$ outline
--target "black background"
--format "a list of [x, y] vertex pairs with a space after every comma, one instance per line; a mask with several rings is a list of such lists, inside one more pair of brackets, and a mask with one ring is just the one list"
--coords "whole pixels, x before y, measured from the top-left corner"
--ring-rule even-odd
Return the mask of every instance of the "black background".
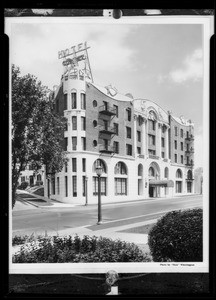
[[[3, 76], [2, 85], [1, 114], [3, 144], [2, 142], [2, 155], [3, 177], [1, 181], [4, 192], [4, 198], [2, 188], [1, 207], [1, 238], [1, 275], [3, 275], [1, 281], [1, 293], [4, 298], [36, 298], [40, 297], [53, 298], [61, 298], [77, 296], [84, 297], [93, 297], [106, 295], [109, 291], [109, 287], [105, 284], [105, 274], [85, 274], [81, 275], [75, 274], [27, 274], [9, 275], [8, 264], [9, 259], [8, 254], [8, 152], [8, 126], [9, 122], [8, 111], [8, 70], [9, 66], [8, 57], [8, 41], [6, 36], [2, 33], [3, 39], [2, 72]], [[159, 273], [137, 274], [130, 273], [130, 269], [128, 269], [128, 274], [119, 274], [119, 279], [117, 283], [119, 292], [118, 297], [169, 298], [175, 297], [176, 298], [215, 298], [215, 224], [214, 220], [215, 214], [215, 199], [213, 189], [215, 181], [214, 169], [215, 165], [215, 113], [215, 45], [214, 37], [211, 38], [211, 46], [210, 83], [210, 123], [210, 196], [210, 273]], [[163, 15], [214, 15], [215, 11], [215, 1], [177, 1], [173, 2], [167, 1], [155, 1], [143, 1], [123, 2], [119, 1], [99, 2], [91, 1], [85, 3], [70, 1], [54, 1], [50, 2], [40, 1], [21, 1], [17, 2], [7, 1], [1, 2], [2, 32], [4, 32], [4, 16], [16, 17], [29, 16], [34, 16], [30, 8], [54, 8], [53, 14], [49, 17], [56, 16], [103, 16], [103, 9], [117, 9], [115, 16], [118, 18], [118, 9], [122, 10], [123, 16], [131, 16], [146, 15], [143, 9], [160, 9], [163, 17]], [[9, 11], [4, 8], [15, 8]]]

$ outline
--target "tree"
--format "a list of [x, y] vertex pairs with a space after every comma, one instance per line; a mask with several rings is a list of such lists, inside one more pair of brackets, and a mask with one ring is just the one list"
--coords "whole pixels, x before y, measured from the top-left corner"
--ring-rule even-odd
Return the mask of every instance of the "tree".
[[54, 108], [54, 102], [47, 87], [43, 86], [39, 80], [33, 75], [29, 74], [21, 76], [19, 68], [14, 65], [12, 67], [12, 206], [14, 207], [16, 199], [16, 191], [18, 184], [18, 180], [21, 172], [27, 165], [31, 163], [35, 171], [39, 170], [45, 164], [47, 173], [53, 173], [61, 171], [66, 159], [62, 145], [64, 136], [64, 131], [66, 119], [56, 114]]

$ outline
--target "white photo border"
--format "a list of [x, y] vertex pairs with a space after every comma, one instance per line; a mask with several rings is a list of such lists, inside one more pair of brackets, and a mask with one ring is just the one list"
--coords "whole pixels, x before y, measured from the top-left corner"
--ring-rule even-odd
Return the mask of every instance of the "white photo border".
[[[11, 63], [10, 59], [12, 50], [10, 37], [12, 33], [11, 30], [12, 24], [19, 23], [62, 23], [68, 22], [76, 24], [82, 23], [89, 24], [97, 23], [108, 24], [199, 24], [203, 25], [204, 77], [203, 82], [204, 86], [203, 91], [203, 131], [204, 141], [203, 162], [204, 160], [203, 176], [206, 180], [203, 180], [203, 213], [204, 217], [203, 226], [203, 241], [204, 249], [203, 262], [199, 263], [146, 263], [66, 263], [52, 263], [46, 264], [40, 263], [22, 264], [12, 263], [12, 229], [11, 180], [10, 182], [11, 174], [11, 138], [9, 137], [9, 216], [9, 274], [72, 274], [95, 273], [105, 273], [110, 270], [114, 270], [119, 273], [209, 273], [209, 199], [210, 195], [209, 186], [209, 123], [210, 115], [209, 117], [210, 102], [209, 98], [210, 66], [210, 38], [213, 33], [213, 16], [204, 16], [151, 16], [123, 17], [117, 20], [113, 19], [108, 19], [101, 17], [62, 17], [5, 17], [5, 32], [9, 37], [9, 78], [11, 78]], [[9, 118], [11, 121], [11, 80], [9, 83]], [[11, 122], [8, 130], [11, 132]]]

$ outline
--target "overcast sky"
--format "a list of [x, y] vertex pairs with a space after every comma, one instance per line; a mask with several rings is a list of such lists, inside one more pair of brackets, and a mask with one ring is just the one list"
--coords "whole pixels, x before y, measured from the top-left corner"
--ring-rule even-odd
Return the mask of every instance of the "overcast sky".
[[47, 23], [34, 24], [18, 23], [11, 25], [11, 62], [20, 67], [22, 74], [31, 73], [38, 77], [42, 83], [52, 89], [54, 85], [59, 84], [63, 69], [62, 62], [58, 58], [58, 51], [62, 50], [86, 41], [91, 48], [88, 51], [94, 82], [103, 86], [110, 84], [114, 85], [121, 94], [131, 93], [136, 98], [146, 98], [154, 101], [167, 110], [171, 110], [177, 117], [182, 115], [187, 119], [191, 119], [195, 126], [195, 168], [203, 165], [202, 153], [203, 147], [203, 116], [202, 112], [203, 98], [203, 48], [202, 25], [198, 24], [124, 24], [69, 24], [66, 19], [62, 19], [60, 23], [51, 24]]

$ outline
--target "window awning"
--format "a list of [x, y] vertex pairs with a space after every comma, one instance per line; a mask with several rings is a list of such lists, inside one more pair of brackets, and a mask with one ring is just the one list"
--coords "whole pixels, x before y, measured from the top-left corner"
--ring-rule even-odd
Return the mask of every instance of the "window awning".
[[161, 186], [170, 187], [174, 187], [174, 183], [173, 180], [150, 180], [149, 183], [150, 186]]

